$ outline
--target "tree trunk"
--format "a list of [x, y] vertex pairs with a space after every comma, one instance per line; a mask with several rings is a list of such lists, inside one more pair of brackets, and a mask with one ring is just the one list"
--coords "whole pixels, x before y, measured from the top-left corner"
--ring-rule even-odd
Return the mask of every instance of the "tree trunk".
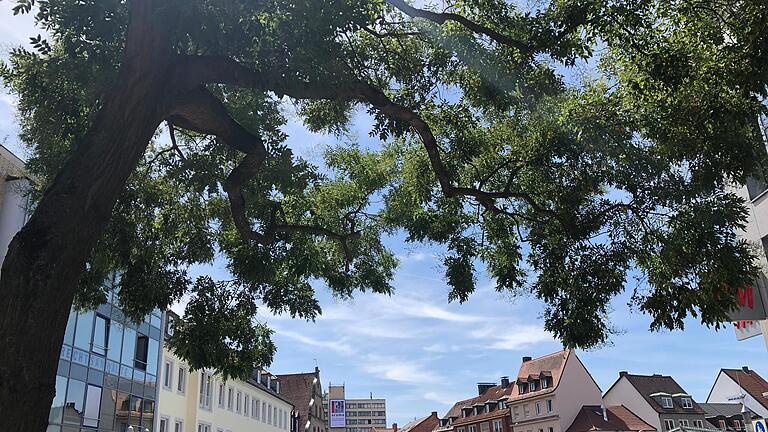
[[163, 27], [159, 24], [153, 0], [133, 0], [124, 61], [113, 88], [107, 94], [88, 131], [43, 196], [30, 220], [11, 242], [0, 273], [0, 431], [44, 432], [55, 388], [56, 369], [71, 304], [87, 258], [109, 221], [113, 207], [129, 176], [135, 168], [154, 132], [167, 113], [170, 99], [173, 56], [169, 54]]

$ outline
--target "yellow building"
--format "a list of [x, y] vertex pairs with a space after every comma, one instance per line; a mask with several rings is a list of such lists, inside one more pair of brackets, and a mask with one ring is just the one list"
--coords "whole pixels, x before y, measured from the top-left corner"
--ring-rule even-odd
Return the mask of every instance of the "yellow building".
[[[159, 419], [157, 423], [159, 432], [290, 432], [295, 431], [293, 418], [294, 406], [280, 394], [280, 385], [273, 375], [263, 369], [255, 370], [252, 377], [245, 381], [235, 380], [225, 381], [213, 371], [206, 370], [190, 371], [187, 365], [170, 351], [164, 348], [160, 375], [158, 379], [159, 393], [157, 414]], [[166, 325], [166, 333], [173, 330], [171, 326]], [[169, 312], [169, 319], [173, 318]]]

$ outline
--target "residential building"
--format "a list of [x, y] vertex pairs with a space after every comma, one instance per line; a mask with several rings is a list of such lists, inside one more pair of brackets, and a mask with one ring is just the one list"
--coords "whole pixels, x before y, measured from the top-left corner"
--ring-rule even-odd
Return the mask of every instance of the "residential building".
[[117, 295], [112, 288], [114, 280], [108, 281], [104, 284], [109, 293], [108, 303], [101, 305], [94, 311], [70, 312], [57, 370], [55, 396], [52, 404], [47, 432], [73, 432], [82, 427], [92, 430], [125, 432], [130, 425], [135, 431], [154, 430], [157, 396], [157, 381], [162, 333], [160, 329], [162, 320], [160, 311], [154, 311], [140, 323], [134, 323], [123, 315], [118, 306]]
[[397, 423], [393, 423], [391, 428], [387, 428], [386, 426], [380, 427], [373, 427], [369, 430], [372, 432], [397, 432], [401, 429], [399, 429]]
[[509, 415], [510, 411], [506, 404], [506, 397], [510, 395], [514, 388], [508, 377], [502, 377], [500, 384], [492, 383], [477, 383], [477, 396], [457, 402], [438, 423], [438, 428], [445, 427], [452, 428], [454, 432], [511, 432], [511, 426], [509, 422]]
[[[185, 362], [164, 346], [162, 353], [162, 362], [159, 387], [158, 432], [296, 432], [293, 413], [295, 407], [280, 393], [280, 384], [276, 377], [263, 368], [256, 369], [247, 380], [230, 379], [226, 380], [214, 370], [207, 369], [192, 371]], [[167, 321], [164, 328], [166, 336], [171, 337], [173, 332], [173, 320], [179, 317], [169, 310]]]
[[604, 404], [609, 405], [623, 405], [660, 432], [667, 432], [674, 429], [691, 427], [701, 429], [709, 428], [705, 417], [706, 413], [699, 405], [672, 377], [657, 374], [651, 375], [636, 375], [621, 371], [618, 379], [604, 395]]
[[768, 418], [768, 382], [753, 370], [744, 365], [741, 369], [721, 369], [713, 385], [707, 398], [707, 403], [718, 403], [733, 402], [730, 398], [744, 394], [744, 404], [754, 413], [763, 418]]
[[[400, 432], [432, 432], [438, 425], [439, 420], [437, 412], [433, 411], [429, 416], [418, 418], [408, 423], [402, 427], [397, 430]], [[396, 424], [392, 425], [396, 427]]]
[[314, 372], [277, 375], [277, 380], [280, 385], [281, 395], [291, 402], [295, 406], [296, 414], [296, 418], [298, 427], [297, 432], [326, 432], [327, 426], [327, 421], [324, 415], [323, 404], [323, 391], [320, 378], [320, 369], [316, 367]]
[[591, 432], [595, 431], [608, 432], [656, 432], [655, 428], [642, 420], [635, 414], [623, 405], [611, 406], [585, 405], [579, 412], [576, 418], [566, 432]]
[[506, 399], [506, 404], [511, 411], [512, 427], [513, 432], [565, 432], [575, 419], [584, 405], [601, 405], [601, 389], [573, 350], [566, 349], [537, 358], [524, 357], [514, 385], [515, 389]]
[[[374, 399], [372, 393], [368, 399], [346, 399], [345, 386], [329, 384], [328, 392], [324, 396], [323, 403], [325, 418], [328, 418], [329, 432], [371, 432], [375, 426], [379, 431], [383, 428], [386, 428], [386, 400], [378, 398]], [[344, 401], [345, 411], [345, 426], [344, 430], [332, 427], [332, 417], [329, 412], [329, 400]]]
[[[706, 413], [705, 417], [711, 426], [723, 431], [734, 432], [745, 432], [746, 428], [744, 422], [744, 417], [742, 411], [742, 403], [700, 403], [699, 405], [704, 409]], [[753, 417], [758, 417], [753, 414]]]

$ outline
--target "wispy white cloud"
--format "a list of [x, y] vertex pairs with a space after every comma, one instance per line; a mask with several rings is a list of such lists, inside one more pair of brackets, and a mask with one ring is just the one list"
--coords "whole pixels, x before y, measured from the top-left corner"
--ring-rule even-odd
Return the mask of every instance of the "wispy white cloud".
[[384, 379], [409, 384], [432, 384], [441, 382], [445, 379], [433, 370], [426, 367], [419, 362], [394, 358], [387, 356], [383, 356], [376, 354], [370, 354], [365, 356], [365, 360], [364, 369], [369, 373]]
[[311, 346], [336, 352], [345, 355], [352, 355], [356, 353], [356, 350], [350, 345], [347, 342], [330, 340], [319, 339], [311, 335], [306, 335], [290, 330], [278, 329], [275, 334], [279, 337], [286, 337], [307, 346]]

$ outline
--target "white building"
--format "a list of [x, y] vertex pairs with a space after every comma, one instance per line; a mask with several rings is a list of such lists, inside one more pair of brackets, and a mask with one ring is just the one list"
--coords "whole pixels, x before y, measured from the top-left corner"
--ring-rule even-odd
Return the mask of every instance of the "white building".
[[744, 395], [744, 399], [743, 403], [753, 412], [763, 418], [768, 418], [768, 382], [753, 370], [745, 366], [740, 369], [721, 369], [711, 389], [707, 399], [707, 403], [734, 403], [733, 398], [740, 395]]
[[31, 184], [25, 174], [24, 162], [6, 148], [0, 145], [0, 187], [0, 258], [4, 258], [10, 242], [15, 234], [19, 231], [26, 221], [30, 212], [30, 199], [28, 195]]
[[[254, 371], [252, 377], [244, 381], [231, 379], [225, 380], [213, 370], [201, 370], [193, 371], [179, 358], [165, 347], [158, 384], [160, 388], [158, 402], [158, 432], [294, 432], [294, 406], [280, 394], [280, 385], [273, 375], [263, 369]], [[172, 326], [165, 325], [166, 336]], [[169, 312], [167, 316], [173, 320], [173, 314]]]

